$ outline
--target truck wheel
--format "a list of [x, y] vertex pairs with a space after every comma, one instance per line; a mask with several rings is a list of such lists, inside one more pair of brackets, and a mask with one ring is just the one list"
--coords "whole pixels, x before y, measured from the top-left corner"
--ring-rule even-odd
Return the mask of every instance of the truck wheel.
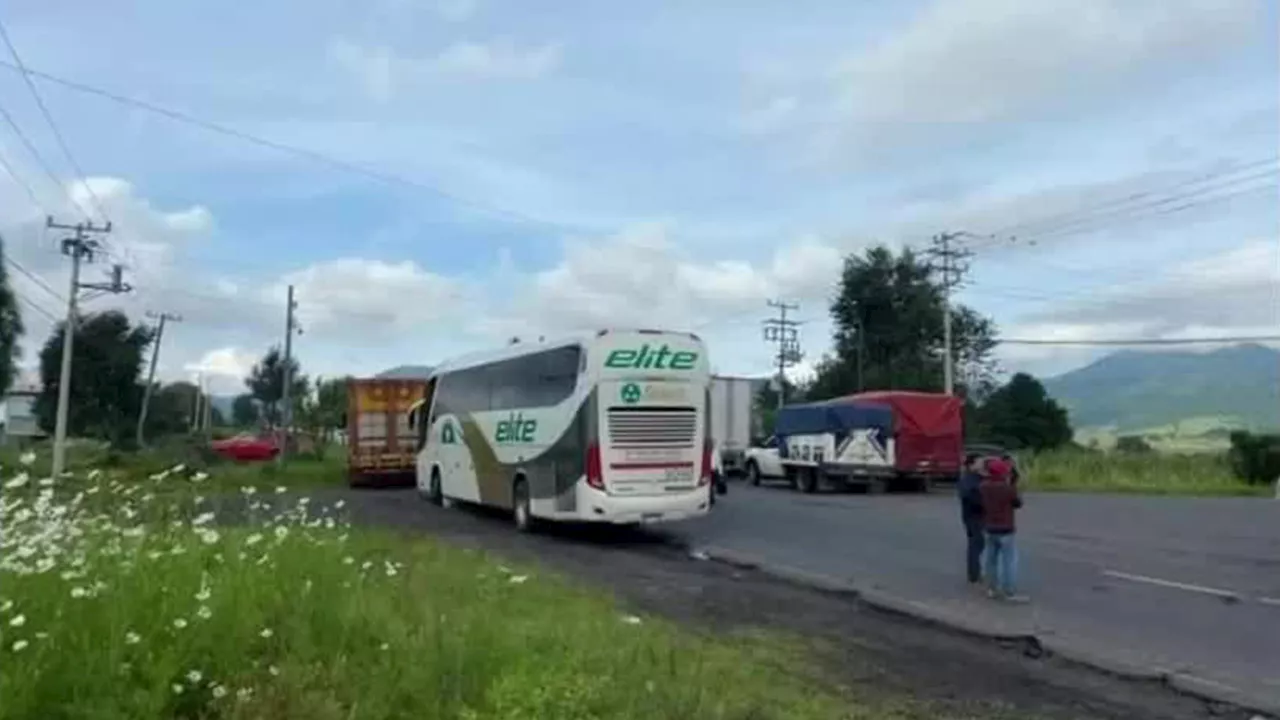
[[761, 481], [761, 477], [758, 464], [753, 460], [747, 462], [746, 467], [746, 471], [747, 477], [751, 485], [755, 486], [759, 486]]
[[531, 512], [531, 503], [527, 481], [522, 477], [516, 480], [513, 486], [513, 519], [518, 532], [527, 533], [533, 530], [536, 522]]
[[800, 472], [800, 480], [799, 489], [806, 494], [812, 494], [817, 490], [818, 484], [818, 471], [815, 469], [806, 469]]
[[438, 468], [433, 468], [430, 478], [427, 499], [431, 504], [439, 506], [443, 504], [442, 485], [440, 473]]

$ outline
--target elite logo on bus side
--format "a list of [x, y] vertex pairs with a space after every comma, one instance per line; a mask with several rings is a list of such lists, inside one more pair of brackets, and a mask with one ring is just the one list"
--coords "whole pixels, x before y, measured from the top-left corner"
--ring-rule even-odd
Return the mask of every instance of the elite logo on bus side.
[[604, 364], [608, 369], [646, 369], [686, 371], [695, 369], [699, 353], [692, 351], [672, 351], [668, 345], [664, 344], [659, 349], [654, 349], [646, 342], [639, 348], [622, 348], [611, 351]]

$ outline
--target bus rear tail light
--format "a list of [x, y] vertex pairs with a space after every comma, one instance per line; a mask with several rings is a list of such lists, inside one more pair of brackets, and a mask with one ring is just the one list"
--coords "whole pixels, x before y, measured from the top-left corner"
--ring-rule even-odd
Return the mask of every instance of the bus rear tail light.
[[709, 439], [704, 441], [698, 485], [702, 486], [706, 485], [710, 482], [712, 473], [712, 460], [713, 444]]
[[605, 489], [603, 479], [601, 456], [600, 448], [598, 442], [591, 442], [587, 448], [586, 461], [586, 479], [589, 486], [602, 491]]

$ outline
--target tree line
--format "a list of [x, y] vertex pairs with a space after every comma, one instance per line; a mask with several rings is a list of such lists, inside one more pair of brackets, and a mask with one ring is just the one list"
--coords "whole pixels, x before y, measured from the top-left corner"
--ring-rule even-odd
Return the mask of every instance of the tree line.
[[[895, 251], [883, 245], [847, 256], [828, 310], [833, 324], [832, 349], [816, 363], [814, 376], [800, 385], [784, 384], [787, 401], [820, 401], [866, 391], [891, 389], [942, 392], [944, 373], [944, 313], [946, 290], [943, 278], [927, 257], [908, 248]], [[1049, 449], [1070, 443], [1073, 435], [1066, 409], [1048, 395], [1042, 383], [1027, 373], [1017, 373], [1005, 381], [993, 351], [999, 342], [994, 320], [953, 299], [952, 343], [957, 395], [964, 398], [966, 436], [970, 442], [994, 442], [1011, 449]], [[773, 410], [777, 402], [776, 390], [768, 388], [757, 398], [767, 427], [771, 427]]]

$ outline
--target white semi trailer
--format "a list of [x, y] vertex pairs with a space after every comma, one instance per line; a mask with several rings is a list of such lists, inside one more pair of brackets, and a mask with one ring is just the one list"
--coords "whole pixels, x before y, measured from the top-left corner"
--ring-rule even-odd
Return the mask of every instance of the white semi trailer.
[[711, 437], [719, 454], [724, 473], [739, 473], [745, 470], [744, 455], [753, 440], [761, 435], [761, 420], [755, 403], [760, 392], [768, 383], [768, 379], [714, 375], [711, 380], [710, 390], [709, 417]]

